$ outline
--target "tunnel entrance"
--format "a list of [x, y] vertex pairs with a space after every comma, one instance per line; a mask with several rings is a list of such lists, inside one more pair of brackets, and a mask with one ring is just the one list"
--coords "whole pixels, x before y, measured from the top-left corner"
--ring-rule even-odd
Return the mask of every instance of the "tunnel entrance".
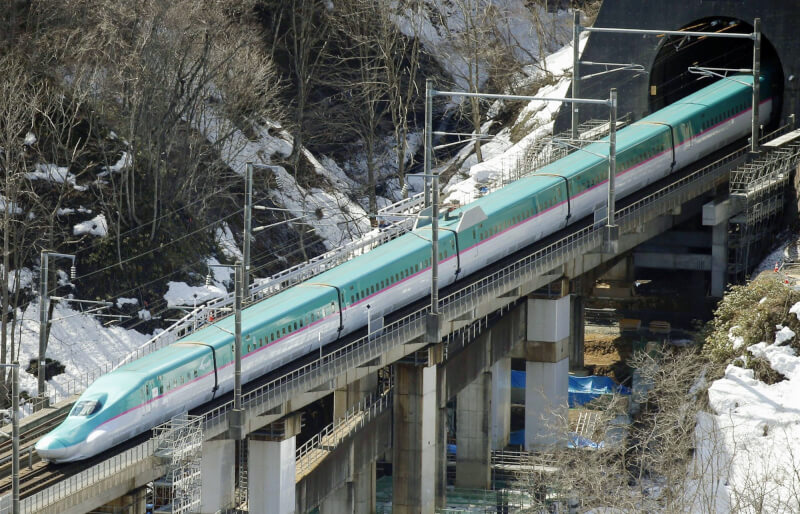
[[[695, 66], [719, 68], [748, 69], [752, 68], [753, 40], [708, 37], [664, 36], [651, 69], [648, 92], [650, 113], [660, 109], [708, 85], [715, 79], [688, 72], [688, 67]], [[699, 20], [680, 29], [695, 32], [751, 33], [753, 29], [752, 25], [737, 19], [726, 17], [713, 17]], [[761, 70], [769, 71], [773, 84], [773, 89], [779, 99], [783, 97], [783, 71], [776, 51], [772, 44], [762, 34], [761, 49]], [[778, 113], [782, 111], [779, 103], [772, 112]]]

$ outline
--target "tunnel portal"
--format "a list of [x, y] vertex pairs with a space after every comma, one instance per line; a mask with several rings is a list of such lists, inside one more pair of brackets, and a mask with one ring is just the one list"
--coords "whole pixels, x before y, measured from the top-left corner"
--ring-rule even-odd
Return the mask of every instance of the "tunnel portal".
[[[689, 66], [741, 69], [751, 69], [753, 62], [753, 41], [749, 39], [605, 33], [591, 33], [581, 58], [581, 62], [640, 64], [647, 72], [622, 71], [600, 75], [590, 66], [581, 66], [581, 98], [607, 98], [611, 87], [618, 90], [620, 116], [629, 112], [635, 121], [709, 84], [711, 78], [689, 73]], [[597, 27], [702, 32], [752, 33], [755, 18], [761, 18], [761, 69], [768, 73], [778, 98], [772, 125], [784, 123], [796, 111], [798, 92], [795, 76], [800, 68], [800, 54], [797, 50], [797, 28], [800, 24], [800, 3], [788, 3], [783, 0], [677, 0], [668, 4], [630, 0], [606, 0], [593, 25]], [[607, 109], [602, 106], [582, 105], [580, 109], [580, 121], [608, 117]], [[556, 132], [570, 128], [570, 109], [561, 108], [556, 123]]]

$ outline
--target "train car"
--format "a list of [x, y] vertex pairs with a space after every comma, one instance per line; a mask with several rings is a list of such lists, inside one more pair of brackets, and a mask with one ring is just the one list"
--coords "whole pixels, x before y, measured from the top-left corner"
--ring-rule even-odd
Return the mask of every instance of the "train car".
[[[431, 224], [422, 216], [413, 231], [242, 311], [242, 381], [250, 380], [312, 351], [366, 325], [368, 316], [375, 318], [421, 298], [430, 292], [431, 254]], [[64, 421], [35, 445], [41, 458], [58, 462], [86, 459], [233, 388], [233, 318], [229, 316], [135, 362], [127, 363], [89, 385]], [[442, 214], [439, 220], [439, 287], [444, 287], [606, 206], [608, 142], [596, 142], [468, 205]], [[739, 75], [717, 82], [617, 132], [617, 196], [625, 196], [722, 147], [747, 135], [750, 129], [751, 76]], [[762, 78], [761, 123], [769, 121], [773, 104], [767, 78]]]

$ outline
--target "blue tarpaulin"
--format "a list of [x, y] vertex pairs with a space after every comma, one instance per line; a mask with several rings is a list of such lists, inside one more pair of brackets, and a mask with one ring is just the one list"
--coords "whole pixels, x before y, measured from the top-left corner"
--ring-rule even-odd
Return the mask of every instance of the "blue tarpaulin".
[[[624, 386], [616, 384], [611, 378], [604, 376], [589, 376], [585, 377], [569, 376], [569, 406], [574, 407], [582, 405], [599, 396], [613, 393], [627, 395], [631, 394], [630, 389]], [[511, 371], [511, 388], [525, 389], [525, 371]]]

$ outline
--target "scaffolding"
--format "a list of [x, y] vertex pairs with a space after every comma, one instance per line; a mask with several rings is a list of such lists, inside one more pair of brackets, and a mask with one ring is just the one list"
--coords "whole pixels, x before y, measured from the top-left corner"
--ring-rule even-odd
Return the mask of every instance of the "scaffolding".
[[[770, 236], [780, 227], [785, 200], [785, 191], [792, 172], [800, 162], [800, 140], [790, 139], [779, 147], [770, 148], [758, 157], [731, 172], [729, 187], [730, 196], [739, 214], [730, 219], [729, 234], [729, 245], [728, 282], [739, 283], [745, 280], [749, 272], [771, 246]], [[779, 132], [768, 136], [772, 139], [789, 128], [785, 128]]]
[[248, 437], [246, 436], [237, 442], [238, 448], [238, 478], [235, 491], [235, 509], [247, 505], [248, 499]]
[[162, 479], [154, 482], [153, 492], [155, 513], [166, 513], [181, 514], [199, 511], [201, 500], [201, 464], [203, 433], [202, 416], [191, 416], [184, 413], [159, 426], [154, 429], [154, 437], [158, 442], [155, 455], [168, 461], [167, 472]]

